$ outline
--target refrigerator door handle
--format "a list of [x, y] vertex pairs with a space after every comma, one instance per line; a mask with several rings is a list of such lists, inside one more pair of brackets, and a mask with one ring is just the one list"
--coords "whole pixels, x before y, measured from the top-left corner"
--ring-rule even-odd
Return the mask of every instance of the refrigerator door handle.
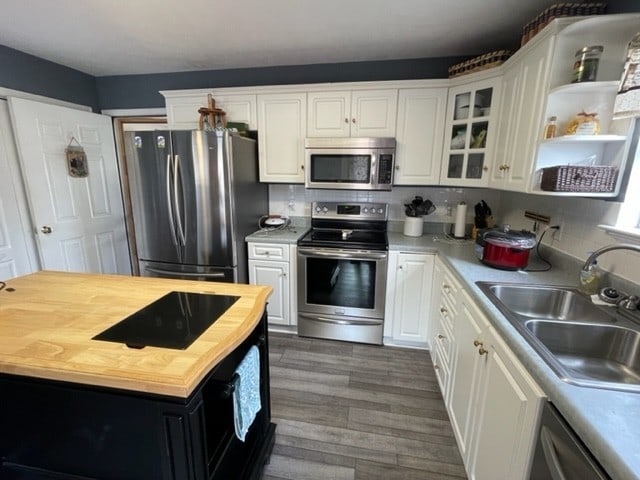
[[[174, 172], [174, 200], [177, 232], [182, 246], [186, 246], [186, 223], [183, 222], [182, 213], [180, 209], [181, 203], [184, 209], [186, 203], [184, 197], [184, 192], [180, 189], [181, 181], [180, 156], [176, 154], [174, 164], [175, 171]], [[179, 196], [180, 192], [183, 194]]]
[[208, 273], [186, 272], [182, 272], [173, 270], [167, 270], [150, 267], [145, 267], [145, 271], [152, 273], [163, 275], [172, 276], [186, 277], [213, 278], [224, 278], [226, 273], [222, 272]]
[[169, 223], [172, 240], [174, 245], [178, 245], [178, 239], [176, 233], [174, 213], [173, 209], [172, 190], [171, 186], [172, 184], [172, 177], [175, 176], [173, 167], [172, 156], [167, 154], [166, 183], [166, 196], [169, 219]]

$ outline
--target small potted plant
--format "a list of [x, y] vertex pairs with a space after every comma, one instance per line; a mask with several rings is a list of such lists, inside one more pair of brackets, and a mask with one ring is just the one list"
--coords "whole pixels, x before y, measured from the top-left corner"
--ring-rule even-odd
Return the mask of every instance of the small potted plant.
[[410, 203], [404, 204], [405, 208], [405, 214], [404, 235], [417, 237], [422, 235], [423, 231], [424, 222], [422, 217], [431, 213], [436, 209], [435, 205], [428, 199], [424, 200], [421, 196], [415, 196], [413, 200]]

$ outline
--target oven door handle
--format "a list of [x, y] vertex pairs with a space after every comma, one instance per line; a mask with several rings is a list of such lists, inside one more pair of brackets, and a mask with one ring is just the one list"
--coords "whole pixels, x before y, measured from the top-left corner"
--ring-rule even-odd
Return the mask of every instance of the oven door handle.
[[353, 320], [337, 319], [319, 316], [314, 316], [302, 314], [299, 314], [300, 317], [306, 318], [310, 320], [317, 321], [324, 323], [334, 324], [341, 325], [351, 325], [362, 326], [379, 325], [383, 323], [383, 320], [351, 319]]
[[314, 257], [343, 258], [353, 260], [363, 259], [366, 260], [382, 260], [387, 258], [387, 252], [375, 252], [351, 251], [329, 250], [322, 250], [302, 248], [298, 248], [298, 253], [303, 256]]

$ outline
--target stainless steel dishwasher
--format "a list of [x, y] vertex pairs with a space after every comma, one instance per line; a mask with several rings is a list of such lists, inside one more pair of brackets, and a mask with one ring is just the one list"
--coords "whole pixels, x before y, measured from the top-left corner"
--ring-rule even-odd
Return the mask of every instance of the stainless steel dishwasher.
[[538, 436], [529, 480], [611, 480], [553, 405], [546, 401], [542, 415], [541, 427]]

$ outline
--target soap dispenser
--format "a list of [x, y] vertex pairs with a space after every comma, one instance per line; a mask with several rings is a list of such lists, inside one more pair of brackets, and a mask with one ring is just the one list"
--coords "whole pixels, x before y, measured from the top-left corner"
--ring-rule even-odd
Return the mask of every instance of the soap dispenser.
[[589, 266], [586, 270], [581, 270], [580, 272], [579, 283], [578, 287], [581, 292], [590, 295], [596, 294], [599, 290], [600, 280], [600, 272], [597, 266], [597, 261], [594, 260]]

